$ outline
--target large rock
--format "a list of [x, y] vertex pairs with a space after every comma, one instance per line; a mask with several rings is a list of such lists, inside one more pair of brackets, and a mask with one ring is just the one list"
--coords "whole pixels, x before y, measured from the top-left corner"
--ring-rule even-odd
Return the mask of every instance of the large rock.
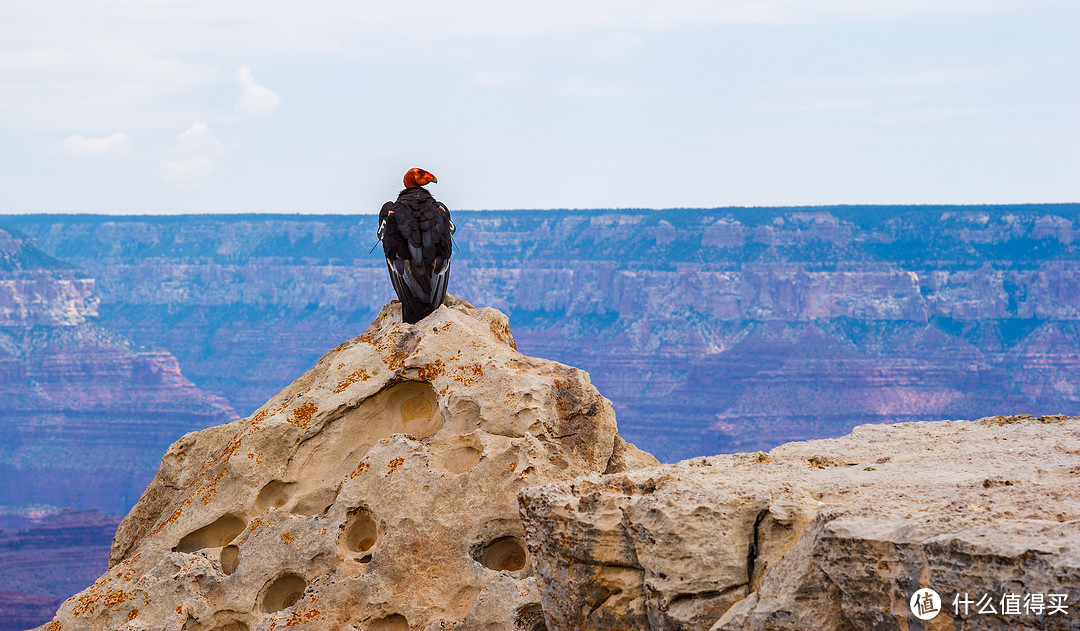
[[[762, 630], [840, 629], [1080, 629], [1080, 505], [1080, 417], [1024, 417], [861, 426], [844, 438], [786, 444], [767, 453], [716, 456], [665, 466], [542, 485], [523, 491], [520, 497], [527, 541], [544, 610], [553, 629]], [[1012, 603], [1011, 593], [1022, 600], [1030, 594], [1068, 594], [1068, 613], [1037, 615], [1018, 600], [1019, 614], [1004, 614], [1002, 599]], [[927, 622], [915, 618], [908, 605], [911, 597], [921, 586], [935, 589], [943, 602], [942, 613]], [[975, 603], [964, 609], [963, 598], [979, 601], [987, 594], [998, 614], [981, 613]]]
[[417, 325], [401, 324], [398, 303], [386, 306], [363, 335], [341, 345], [247, 419], [187, 435], [167, 451], [157, 476], [116, 532], [110, 570], [92, 586], [64, 603], [46, 629], [268, 630], [288, 626], [300, 630], [543, 629], [544, 620], [525, 545], [516, 496], [526, 486], [657, 462], [618, 437], [611, 404], [594, 389], [583, 371], [518, 353], [504, 315], [450, 298], [447, 305]]

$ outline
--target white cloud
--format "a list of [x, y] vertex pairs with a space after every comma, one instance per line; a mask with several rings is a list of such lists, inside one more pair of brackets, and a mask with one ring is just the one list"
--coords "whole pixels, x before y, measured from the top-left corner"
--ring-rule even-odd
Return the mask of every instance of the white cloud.
[[200, 122], [196, 122], [178, 136], [177, 141], [177, 147], [178, 151], [191, 154], [200, 153], [221, 153], [222, 149], [220, 142], [216, 139], [209, 127], [205, 124]]
[[238, 99], [235, 107], [237, 111], [247, 114], [264, 114], [273, 111], [279, 104], [281, 100], [279, 96], [264, 86], [255, 83], [251, 69], [246, 65], [239, 68], [237, 76], [242, 92]]
[[184, 159], [164, 161], [165, 176], [167, 180], [179, 183], [192, 183], [200, 181], [208, 177], [213, 171], [216, 165], [213, 159], [203, 155], [195, 155]]
[[79, 134], [72, 135], [66, 139], [57, 147], [56, 151], [71, 155], [112, 157], [125, 156], [131, 151], [133, 144], [128, 135], [122, 132], [118, 132], [104, 137], [85, 137]]
[[195, 122], [178, 135], [173, 153], [177, 158], [163, 162], [163, 174], [166, 180], [178, 183], [191, 184], [205, 179], [212, 174], [216, 166], [216, 162], [210, 155], [223, 153], [222, 146], [208, 126], [200, 122]]

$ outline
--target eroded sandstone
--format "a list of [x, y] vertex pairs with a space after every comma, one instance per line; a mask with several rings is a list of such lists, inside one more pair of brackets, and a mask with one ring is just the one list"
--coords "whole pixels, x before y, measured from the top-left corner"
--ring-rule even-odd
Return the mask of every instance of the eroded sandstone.
[[[834, 629], [1080, 629], [1080, 614], [1073, 600], [1067, 614], [1004, 615], [1000, 599], [1006, 595], [1065, 593], [1080, 599], [1080, 418], [1015, 416], [966, 421], [860, 426], [846, 438], [790, 443], [765, 453], [725, 455], [533, 487], [520, 494], [527, 542], [548, 622], [554, 629], [761, 630]], [[939, 592], [946, 611], [924, 624], [911, 614], [908, 599], [922, 586]], [[967, 594], [974, 600], [993, 594], [998, 614], [954, 613], [953, 598]]]
[[593, 472], [619, 471], [657, 462], [618, 437], [611, 405], [578, 369], [518, 354], [504, 315], [450, 298], [445, 306], [416, 326], [401, 323], [397, 303], [386, 306], [365, 333], [328, 353], [316, 365], [247, 419], [185, 436], [167, 451], [157, 476], [119, 528], [113, 546], [110, 570], [88, 589], [65, 602], [46, 629], [183, 629], [187, 631], [296, 630], [545, 629], [544, 620], [516, 501], [517, 492], [532, 484], [568, 480]]

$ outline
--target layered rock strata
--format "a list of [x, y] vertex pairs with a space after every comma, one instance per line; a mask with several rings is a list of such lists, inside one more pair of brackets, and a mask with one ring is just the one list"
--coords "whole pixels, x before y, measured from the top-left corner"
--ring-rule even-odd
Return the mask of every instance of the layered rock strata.
[[66, 601], [45, 629], [183, 629], [187, 631], [269, 630], [288, 626], [298, 630], [545, 629], [545, 622], [515, 497], [525, 486], [656, 464], [656, 460], [619, 438], [611, 405], [578, 369], [518, 354], [504, 314], [450, 298], [447, 305], [415, 326], [401, 323], [398, 303], [386, 306], [365, 333], [328, 353], [311, 369], [246, 419], [186, 435], [165, 453], [159, 472], [116, 533], [109, 570], [89, 588]]
[[[529, 552], [550, 629], [634, 629], [723, 631], [829, 629], [1080, 629], [1080, 418], [1021, 416], [952, 421], [860, 426], [844, 438], [785, 444], [766, 453], [713, 456], [672, 465], [543, 485], [524, 490], [520, 497]], [[933, 588], [942, 598], [941, 614], [925, 622], [914, 617], [909, 600], [919, 588]], [[1065, 593], [1065, 612], [1033, 606]]]
[[[508, 313], [522, 351], [586, 369], [618, 411], [620, 433], [668, 462], [709, 454], [770, 449], [784, 442], [840, 436], [863, 423], [975, 418], [1008, 410], [1035, 414], [1080, 413], [1080, 393], [1074, 378], [1080, 365], [1080, 204], [974, 206], [834, 206], [830, 207], [458, 212], [453, 285], [464, 295]], [[47, 253], [81, 267], [97, 280], [102, 324], [140, 343], [169, 350], [200, 389], [225, 397], [246, 416], [306, 369], [326, 350], [365, 326], [392, 294], [380, 252], [368, 252], [375, 233], [374, 215], [92, 216], [27, 215], [2, 219], [34, 236]]]
[[58, 606], [68, 596], [92, 583], [107, 566], [111, 541], [121, 518], [94, 511], [77, 511], [65, 510], [18, 532], [0, 532], [0, 631], [23, 631], [50, 619]]
[[4, 430], [0, 443], [0, 505], [46, 504], [126, 513], [150, 479], [163, 450], [184, 433], [237, 417], [225, 399], [205, 393], [185, 378], [175, 357], [163, 350], [141, 347], [99, 325], [95, 280], [48, 257], [19, 236], [0, 229], [0, 425]]

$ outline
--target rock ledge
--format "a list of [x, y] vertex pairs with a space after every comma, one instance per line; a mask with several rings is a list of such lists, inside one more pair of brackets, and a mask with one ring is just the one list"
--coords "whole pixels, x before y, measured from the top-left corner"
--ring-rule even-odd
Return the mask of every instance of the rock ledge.
[[[954, 596], [971, 597], [1063, 593], [1080, 599], [1080, 417], [1032, 417], [1024, 415], [967, 421], [864, 425], [842, 438], [785, 444], [768, 453], [723, 455], [611, 475], [597, 475], [525, 489], [520, 496], [527, 540], [545, 613], [554, 629], [760, 630], [833, 629], [1080, 629], [1080, 603], [1072, 602], [1067, 615], [1009, 615], [976, 613], [953, 615]], [[945, 605], [939, 617], [924, 623], [911, 615], [909, 597], [921, 587], [936, 589]]]

